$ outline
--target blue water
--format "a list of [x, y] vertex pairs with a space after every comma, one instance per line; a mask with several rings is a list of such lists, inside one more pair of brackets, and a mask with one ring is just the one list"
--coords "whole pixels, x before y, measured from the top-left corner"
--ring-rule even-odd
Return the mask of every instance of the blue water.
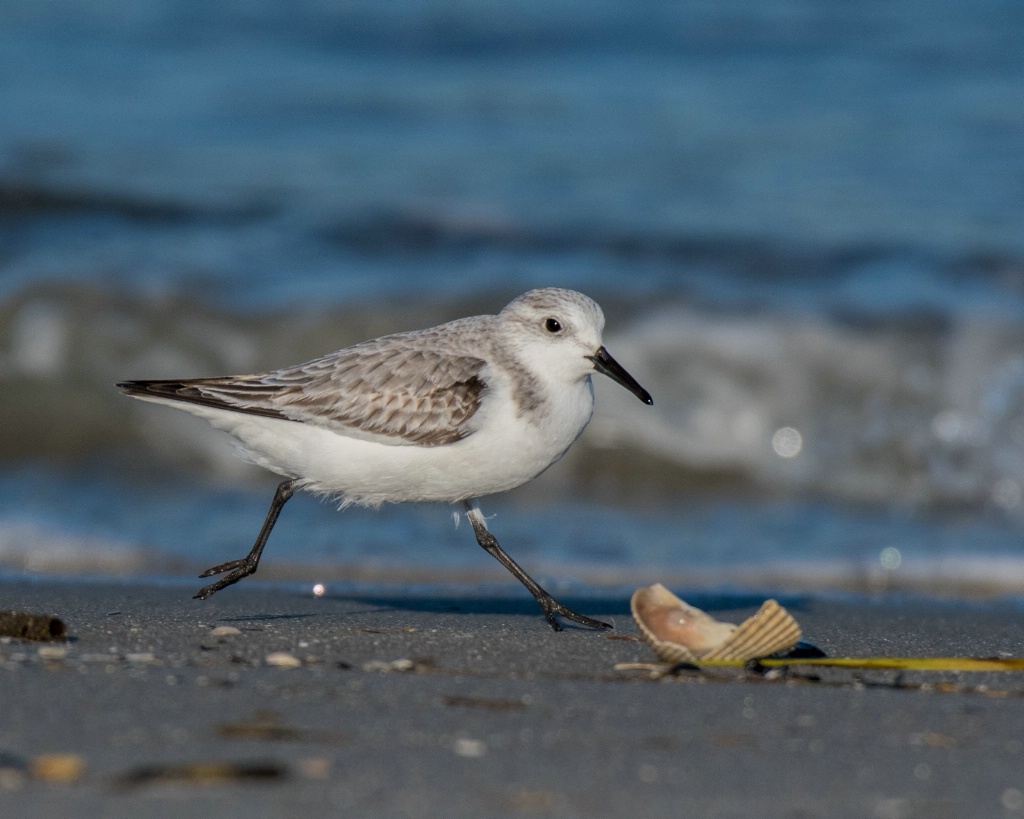
[[[607, 505], [572, 496], [549, 499], [516, 493], [483, 502], [493, 531], [513, 554], [547, 584], [665, 582], [691, 587], [755, 586], [771, 590], [919, 590], [975, 596], [1019, 592], [1020, 527], [1004, 519], [953, 512], [926, 515], [889, 508], [844, 508], [811, 500], [765, 501], [681, 498], [676, 504]], [[258, 529], [272, 494], [272, 484], [244, 489], [165, 478], [143, 483], [91, 470], [56, 473], [41, 467], [6, 472], [0, 485], [3, 528], [0, 532], [0, 572], [193, 578], [207, 566], [245, 555]], [[285, 508], [260, 569], [263, 579], [320, 582], [369, 580], [388, 583], [479, 582], [508, 580], [503, 570], [476, 545], [469, 525], [455, 526], [450, 510], [438, 505], [385, 506], [379, 512], [354, 508], [341, 512], [301, 494]]]
[[[516, 3], [198, 3], [175, 0], [75, 3], [11, 0], [0, 7], [0, 479], [0, 565], [16, 571], [186, 573], [245, 551], [271, 491], [197, 422], [124, 400], [109, 387], [116, 379], [248, 372], [295, 362], [370, 336], [496, 309], [529, 286], [573, 286], [599, 299], [608, 315], [608, 346], [656, 397], [650, 412], [610, 385], [598, 385], [599, 412], [585, 438], [540, 484], [493, 502], [513, 554], [556, 575], [690, 577], [754, 582], [813, 576], [847, 584], [914, 576], [946, 583], [969, 577], [1024, 589], [1024, 559], [1016, 559], [1024, 524], [1024, 112], [1024, 6], [1012, 0], [918, 2]], [[270, 552], [281, 564], [477, 571], [482, 555], [439, 507], [338, 514], [311, 501], [292, 501]]]

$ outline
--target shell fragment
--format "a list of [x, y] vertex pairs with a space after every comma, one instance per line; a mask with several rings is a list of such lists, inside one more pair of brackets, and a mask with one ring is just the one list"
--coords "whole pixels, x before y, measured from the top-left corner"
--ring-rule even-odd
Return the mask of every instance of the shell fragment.
[[791, 648], [799, 642], [802, 636], [800, 627], [788, 612], [774, 600], [767, 600], [758, 612], [738, 626], [718, 621], [706, 613], [686, 603], [660, 584], [636, 590], [631, 600], [632, 614], [644, 638], [663, 662], [699, 664], [703, 660], [749, 660], [762, 658]]

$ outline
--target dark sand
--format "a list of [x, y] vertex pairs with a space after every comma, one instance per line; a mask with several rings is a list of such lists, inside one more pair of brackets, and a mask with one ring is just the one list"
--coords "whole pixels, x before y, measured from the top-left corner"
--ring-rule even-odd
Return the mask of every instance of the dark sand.
[[[1024, 816], [1024, 674], [821, 671], [816, 682], [805, 669], [774, 680], [725, 672], [655, 681], [612, 669], [616, 663], [651, 660], [628, 615], [628, 594], [597, 589], [562, 601], [590, 615], [614, 619], [613, 635], [576, 629], [553, 634], [518, 586], [494, 594], [454, 587], [431, 595], [402, 589], [333, 588], [320, 600], [296, 587], [246, 582], [203, 603], [189, 599], [196, 585], [0, 580], [0, 608], [55, 614], [67, 622], [71, 643], [0, 642], [0, 817], [372, 817], [928, 817]], [[1005, 602], [975, 603], [902, 599], [782, 597], [810, 640], [834, 656], [1024, 656], [1024, 606]], [[86, 767], [80, 779], [65, 784], [30, 775], [31, 761], [48, 754], [75, 754]], [[736, 620], [754, 612], [762, 596], [694, 594], [689, 601]], [[283, 651], [303, 662], [296, 668], [268, 667], [265, 657]], [[241, 629], [236, 636], [210, 636], [218, 624]]]

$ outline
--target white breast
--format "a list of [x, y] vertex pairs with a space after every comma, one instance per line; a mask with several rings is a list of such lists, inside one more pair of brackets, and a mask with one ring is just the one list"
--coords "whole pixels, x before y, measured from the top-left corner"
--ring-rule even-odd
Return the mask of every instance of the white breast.
[[509, 383], [493, 378], [475, 422], [476, 431], [456, 443], [439, 446], [392, 445], [347, 436], [308, 424], [178, 402], [172, 405], [198, 416], [236, 437], [249, 460], [280, 475], [300, 479], [305, 489], [337, 497], [345, 504], [378, 505], [385, 502], [453, 502], [508, 490], [531, 480], [560, 458], [585, 428], [593, 411], [593, 392], [590, 379], [549, 391], [539, 406], [528, 412], [521, 410], [511, 396]]

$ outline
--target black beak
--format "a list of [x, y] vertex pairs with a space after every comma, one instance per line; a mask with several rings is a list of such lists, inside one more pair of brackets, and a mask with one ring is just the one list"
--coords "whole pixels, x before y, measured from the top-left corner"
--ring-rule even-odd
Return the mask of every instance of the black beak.
[[647, 405], [653, 405], [653, 400], [650, 394], [609, 354], [602, 345], [593, 356], [587, 356], [594, 364], [594, 369], [598, 372], [607, 376], [631, 392]]

